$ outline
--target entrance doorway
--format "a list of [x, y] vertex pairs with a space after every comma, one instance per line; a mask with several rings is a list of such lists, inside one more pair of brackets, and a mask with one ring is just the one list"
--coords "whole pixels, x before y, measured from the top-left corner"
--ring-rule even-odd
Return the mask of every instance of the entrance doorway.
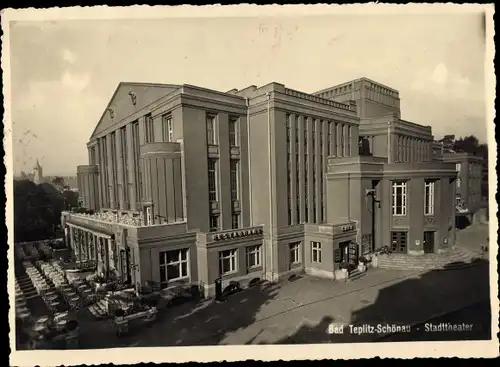
[[407, 251], [407, 232], [399, 231], [394, 231], [392, 232], [391, 233], [391, 248], [392, 252], [399, 253], [406, 253]]
[[424, 234], [423, 239], [423, 243], [424, 253], [434, 253], [435, 231], [425, 231]]
[[346, 241], [344, 242], [340, 242], [339, 245], [341, 252], [340, 262], [349, 262], [349, 245], [350, 241]]

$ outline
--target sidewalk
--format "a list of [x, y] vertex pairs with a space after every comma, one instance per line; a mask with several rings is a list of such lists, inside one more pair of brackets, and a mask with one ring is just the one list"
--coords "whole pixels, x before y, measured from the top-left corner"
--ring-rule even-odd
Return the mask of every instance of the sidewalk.
[[477, 255], [481, 254], [481, 245], [489, 246], [487, 239], [489, 235], [489, 225], [485, 224], [472, 224], [472, 225], [456, 233], [456, 244], [457, 246]]
[[264, 286], [262, 290], [252, 289], [233, 296], [224, 304], [202, 303], [197, 311], [183, 306], [167, 311], [165, 316], [147, 329], [134, 336], [119, 342], [124, 346], [162, 346], [279, 343], [304, 343], [369, 341], [373, 336], [358, 337], [347, 334], [338, 339], [325, 333], [330, 322], [363, 324], [386, 323], [411, 324], [431, 318], [438, 314], [488, 298], [489, 291], [486, 263], [469, 268], [447, 271], [413, 273], [378, 269], [371, 269], [364, 277], [352, 282], [345, 283], [305, 277], [295, 282], [285, 282], [281, 284]]

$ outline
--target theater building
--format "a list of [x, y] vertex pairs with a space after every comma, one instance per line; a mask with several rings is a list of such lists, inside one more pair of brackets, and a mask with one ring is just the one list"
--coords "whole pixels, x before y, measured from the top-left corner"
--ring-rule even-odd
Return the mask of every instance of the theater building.
[[255, 278], [276, 280], [297, 272], [335, 279], [339, 262], [357, 263], [359, 254], [390, 243], [396, 251], [411, 254], [446, 251], [454, 244], [455, 165], [431, 161], [432, 129], [400, 119], [399, 92], [365, 78], [354, 81], [313, 94], [296, 91], [278, 83], [223, 92], [187, 85], [120, 83], [88, 142], [89, 165], [78, 166], [78, 179], [85, 207], [94, 210], [93, 214], [64, 213], [62, 220], [67, 232], [67, 240], [75, 251], [98, 261], [100, 272], [113, 274], [135, 285], [156, 282], [165, 287], [182, 283], [201, 284], [208, 295], [213, 294], [215, 280], [221, 276], [224, 286], [232, 279], [244, 284]]

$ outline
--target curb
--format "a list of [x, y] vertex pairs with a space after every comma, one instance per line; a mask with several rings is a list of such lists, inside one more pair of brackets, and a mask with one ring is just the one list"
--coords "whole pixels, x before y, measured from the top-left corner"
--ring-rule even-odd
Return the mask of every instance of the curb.
[[[478, 301], [446, 311], [441, 312], [437, 313], [426, 319], [422, 321], [420, 321], [414, 322], [408, 325], [412, 328], [419, 325], [429, 322], [437, 318], [439, 318], [449, 314], [457, 312], [461, 310], [475, 306], [485, 302], [490, 301], [490, 299], [483, 299], [485, 300]], [[399, 334], [396, 332], [392, 333], [386, 334], [385, 335], [377, 337], [372, 340], [373, 342], [380, 341], [394, 335]]]

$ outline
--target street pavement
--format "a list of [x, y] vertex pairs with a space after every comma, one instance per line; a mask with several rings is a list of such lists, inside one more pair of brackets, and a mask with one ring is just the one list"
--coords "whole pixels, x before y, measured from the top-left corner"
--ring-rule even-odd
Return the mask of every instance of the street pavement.
[[[359, 335], [347, 331], [341, 334], [331, 333], [331, 325], [357, 325], [410, 325], [442, 315], [448, 312], [483, 302], [489, 299], [489, 266], [487, 261], [481, 261], [470, 267], [452, 270], [410, 272], [385, 269], [371, 269], [360, 278], [351, 282], [337, 282], [305, 276], [293, 282], [287, 281], [276, 284], [265, 284], [260, 287], [247, 290], [232, 296], [224, 303], [209, 301], [181, 305], [162, 311], [154, 323], [133, 330], [130, 336], [117, 338], [111, 322], [90, 322], [82, 327], [81, 348], [90, 348], [209, 345], [278, 344], [349, 342], [364, 342], [378, 340], [383, 334], [366, 332]], [[452, 314], [458, 321], [461, 315]], [[417, 338], [422, 337], [418, 334], [409, 334]]]

